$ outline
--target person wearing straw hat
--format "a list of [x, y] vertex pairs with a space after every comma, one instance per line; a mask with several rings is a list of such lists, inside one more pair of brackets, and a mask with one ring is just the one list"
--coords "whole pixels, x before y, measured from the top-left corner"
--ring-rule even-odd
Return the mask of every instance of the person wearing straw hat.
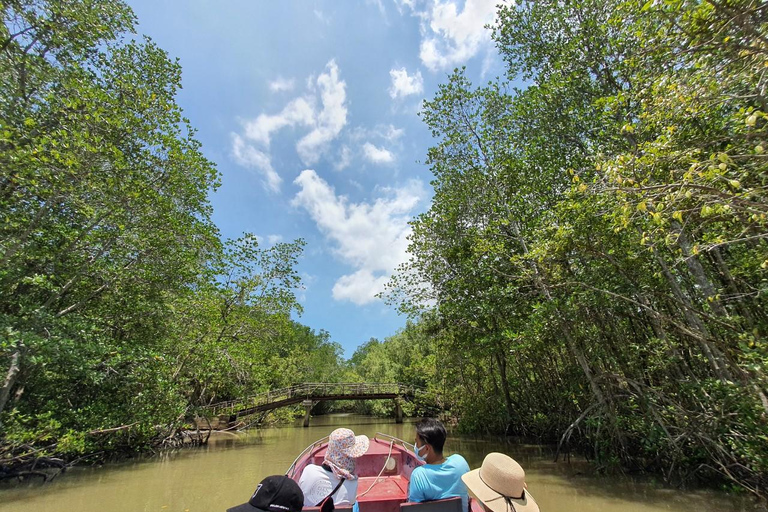
[[416, 433], [413, 451], [416, 457], [426, 464], [416, 467], [412, 472], [409, 484], [409, 493], [408, 500], [412, 502], [420, 502], [445, 499], [455, 497], [460, 497], [462, 501], [462, 510], [467, 510], [468, 495], [467, 490], [461, 479], [462, 475], [469, 471], [469, 467], [465, 459], [460, 454], [453, 454], [447, 457], [443, 456], [443, 449], [447, 434], [443, 425], [439, 420], [432, 418], [424, 418], [416, 424]]
[[539, 512], [539, 507], [532, 495], [528, 492], [523, 468], [512, 458], [504, 454], [495, 452], [487, 454], [480, 468], [469, 472], [462, 476], [462, 480], [466, 485], [470, 494], [480, 502], [486, 512]]
[[304, 507], [311, 507], [317, 506], [332, 494], [334, 505], [349, 505], [355, 502], [357, 493], [358, 481], [355, 472], [355, 459], [366, 453], [369, 447], [369, 438], [364, 435], [355, 436], [352, 430], [345, 428], [338, 428], [331, 433], [322, 465], [309, 464], [305, 467], [299, 480], [299, 485], [304, 495]]

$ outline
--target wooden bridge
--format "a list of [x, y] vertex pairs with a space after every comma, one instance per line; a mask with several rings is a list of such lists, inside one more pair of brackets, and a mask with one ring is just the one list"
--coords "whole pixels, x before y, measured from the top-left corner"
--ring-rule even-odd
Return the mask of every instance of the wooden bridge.
[[304, 426], [308, 427], [311, 409], [317, 402], [336, 400], [357, 400], [390, 399], [395, 401], [397, 422], [402, 423], [402, 413], [401, 400], [414, 397], [420, 389], [415, 387], [396, 383], [304, 383], [296, 385], [249, 396], [234, 400], [222, 402], [199, 408], [199, 414], [208, 417], [228, 418], [227, 422], [231, 423], [242, 417], [300, 403], [306, 408]]

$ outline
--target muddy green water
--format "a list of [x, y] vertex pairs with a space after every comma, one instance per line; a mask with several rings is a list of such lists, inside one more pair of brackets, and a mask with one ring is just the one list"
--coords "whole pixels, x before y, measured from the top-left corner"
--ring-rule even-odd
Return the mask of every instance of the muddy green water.
[[[384, 432], [408, 440], [413, 437], [413, 426], [407, 423], [401, 425], [375, 418], [350, 415], [332, 415], [313, 418], [311, 428], [293, 427], [271, 428], [240, 434], [218, 434], [207, 447], [175, 451], [157, 457], [94, 468], [74, 468], [50, 483], [6, 484], [0, 488], [0, 511], [73, 512], [224, 512], [227, 508], [247, 501], [256, 485], [263, 477], [284, 472], [299, 452], [313, 441], [326, 435], [339, 425], [351, 428], [357, 433], [372, 436], [377, 432]], [[508, 444], [503, 441], [451, 437], [446, 445], [446, 452], [463, 454], [472, 468], [478, 467], [486, 453], [493, 451], [505, 452], [519, 461], [526, 471], [529, 488], [544, 512], [570, 512], [733, 511], [754, 512], [766, 510], [746, 497], [730, 497], [715, 491], [681, 491], [662, 487], [647, 480], [592, 475], [588, 464], [578, 461], [553, 463], [551, 449], [533, 445]]]

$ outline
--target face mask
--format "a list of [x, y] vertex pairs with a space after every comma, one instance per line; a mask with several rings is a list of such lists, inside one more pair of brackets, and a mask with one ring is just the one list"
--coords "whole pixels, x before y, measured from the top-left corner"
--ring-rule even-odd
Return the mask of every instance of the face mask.
[[413, 452], [415, 456], [419, 461], [424, 462], [425, 462], [425, 456], [420, 455], [420, 450], [426, 447], [426, 444], [419, 447], [416, 443], [413, 446]]

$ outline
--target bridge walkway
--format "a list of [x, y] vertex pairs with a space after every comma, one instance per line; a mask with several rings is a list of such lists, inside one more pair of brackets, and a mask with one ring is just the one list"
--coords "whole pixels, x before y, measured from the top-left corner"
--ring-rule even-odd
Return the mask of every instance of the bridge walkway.
[[[341, 400], [359, 400], [413, 398], [420, 389], [416, 387], [397, 383], [303, 383], [292, 386], [206, 406], [199, 409], [199, 415], [208, 417], [219, 416], [229, 416], [232, 422], [240, 417], [268, 411], [287, 406], [302, 403], [307, 409], [307, 416], [304, 423], [308, 426], [309, 410], [313, 404], [320, 401]], [[398, 421], [402, 419], [402, 412], [399, 404], [396, 400]]]

